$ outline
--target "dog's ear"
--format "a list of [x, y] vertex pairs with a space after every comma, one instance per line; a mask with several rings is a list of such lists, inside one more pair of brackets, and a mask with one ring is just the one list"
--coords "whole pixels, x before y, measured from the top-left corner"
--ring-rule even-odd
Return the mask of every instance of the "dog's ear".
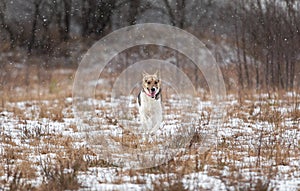
[[155, 71], [154, 75], [159, 78], [159, 71], [157, 69], [156, 72]]
[[146, 72], [144, 70], [142, 74], [143, 78], [148, 75], [150, 75]]

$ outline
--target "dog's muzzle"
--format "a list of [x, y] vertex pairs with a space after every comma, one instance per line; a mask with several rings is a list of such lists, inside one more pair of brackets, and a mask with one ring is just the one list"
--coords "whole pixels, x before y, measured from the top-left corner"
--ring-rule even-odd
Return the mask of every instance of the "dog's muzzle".
[[156, 94], [156, 91], [153, 92], [152, 91], [152, 89], [156, 90], [156, 88], [151, 88], [151, 92], [153, 93], [150, 93], [150, 94], [145, 91], [147, 90], [143, 89], [138, 95], [138, 103], [140, 107], [141, 105], [141, 100], [140, 95], [141, 97], [141, 92], [143, 92], [148, 96], [156, 100], [158, 100], [160, 98], [161, 90], [160, 88], [159, 90]]
[[151, 88], [150, 93], [150, 95], [149, 96], [153, 98], [155, 98], [156, 94], [157, 94], [156, 89], [157, 88]]

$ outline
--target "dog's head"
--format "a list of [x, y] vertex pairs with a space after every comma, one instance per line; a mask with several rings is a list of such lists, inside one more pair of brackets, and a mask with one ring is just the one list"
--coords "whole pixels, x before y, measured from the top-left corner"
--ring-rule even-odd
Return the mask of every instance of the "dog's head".
[[158, 72], [154, 73], [156, 74], [151, 75], [145, 72], [143, 74], [143, 84], [142, 82], [143, 89], [147, 95], [151, 96], [153, 99], [160, 90], [161, 83], [159, 78], [158, 77]]

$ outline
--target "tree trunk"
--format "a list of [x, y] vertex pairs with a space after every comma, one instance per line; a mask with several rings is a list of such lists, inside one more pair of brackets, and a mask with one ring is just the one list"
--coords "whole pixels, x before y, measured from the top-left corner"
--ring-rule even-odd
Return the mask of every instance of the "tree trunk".
[[65, 0], [63, 1], [64, 7], [64, 27], [63, 36], [63, 40], [68, 40], [69, 36], [70, 21], [71, 17], [71, 0]]
[[34, 3], [34, 12], [32, 24], [31, 35], [28, 45], [28, 50], [27, 50], [29, 55], [31, 54], [33, 46], [34, 46], [36, 36], [37, 22], [39, 15], [39, 6], [41, 2], [41, 0], [35, 0]]
[[[247, 59], [246, 46], [245, 32], [243, 29], [242, 34], [242, 41], [243, 57], [243, 61], [245, 72], [247, 84], [247, 87], [251, 87], [252, 84], [251, 83], [249, 72]], [[244, 28], [243, 26], [242, 28]]]
[[[236, 47], [237, 60], [238, 64], [237, 62], [238, 68], [237, 66], [238, 72], [237, 70], [238, 74], [238, 80], [239, 88], [243, 89], [243, 74], [241, 61], [240, 56], [240, 51], [239, 36], [238, 25], [238, 21], [236, 21], [235, 24], [235, 35]], [[237, 14], [236, 11], [235, 9], [235, 14]]]
[[135, 25], [136, 23], [138, 12], [140, 5], [140, 0], [133, 0], [129, 1], [130, 3], [129, 12], [128, 23], [131, 25]]
[[177, 26], [182, 29], [185, 27], [185, 13], [186, 15], [185, 10], [186, 3], [185, 1], [187, 0], [177, 0], [176, 7], [176, 11], [177, 15], [176, 13], [177, 17], [176, 15], [177, 19], [178, 17]]

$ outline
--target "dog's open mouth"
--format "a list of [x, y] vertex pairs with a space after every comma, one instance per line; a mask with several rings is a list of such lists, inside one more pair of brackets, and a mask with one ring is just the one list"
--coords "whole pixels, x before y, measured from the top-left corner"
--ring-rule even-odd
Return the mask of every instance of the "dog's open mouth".
[[147, 88], [148, 91], [144, 91], [149, 97], [154, 98], [156, 97], [157, 91], [149, 91], [149, 89]]
[[157, 93], [157, 91], [155, 89], [151, 90], [153, 89], [147, 91], [149, 91], [149, 96], [153, 98], [155, 98]]
[[156, 92], [151, 92], [150, 95], [153, 99], [156, 95]]

